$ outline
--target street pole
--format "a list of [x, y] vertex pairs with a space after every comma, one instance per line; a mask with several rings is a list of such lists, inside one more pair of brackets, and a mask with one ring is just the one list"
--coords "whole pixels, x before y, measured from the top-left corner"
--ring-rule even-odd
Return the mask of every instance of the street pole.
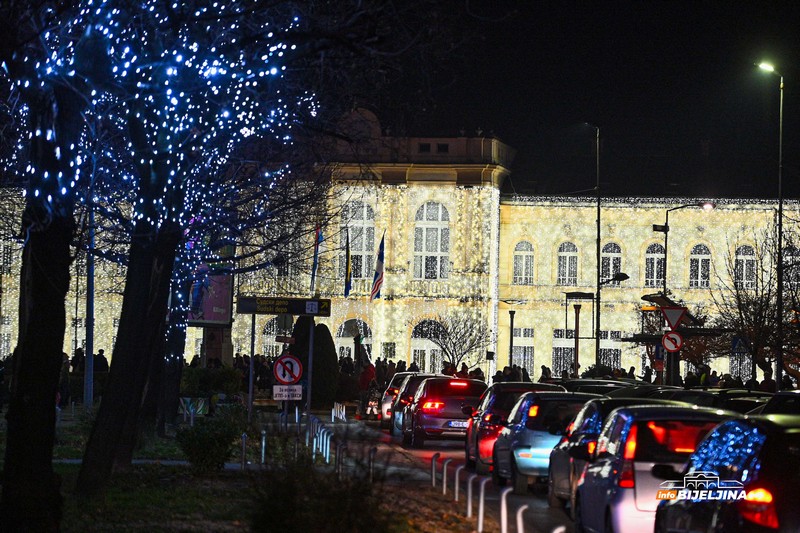
[[[575, 345], [574, 352], [575, 350], [573, 366], [574, 364], [574, 375], [577, 376], [579, 367], [579, 341], [580, 337], [579, 318], [580, 314], [581, 306], [580, 304], [574, 304], [575, 318]], [[571, 374], [569, 377], [573, 377]]]
[[[601, 360], [601, 352], [600, 348], [601, 336], [601, 326], [600, 322], [601, 316], [601, 215], [600, 163], [600, 128], [595, 126], [596, 134], [596, 212], [596, 259], [597, 263], [596, 282], [595, 331], [595, 368], [599, 367]], [[575, 370], [577, 375], [578, 370], [577, 365]]]
[[777, 390], [780, 390], [783, 374], [783, 342], [784, 304], [783, 299], [784, 271], [782, 241], [783, 205], [782, 179], [783, 157], [783, 113], [784, 91], [784, 79], [781, 74], [780, 79], [779, 133], [779, 153], [778, 176], [778, 231], [778, 248], [777, 253], [778, 257], [777, 272], [777, 313], [778, 317], [777, 328], [777, 355], [775, 379]]
[[513, 350], [514, 342], [513, 338], [514, 332], [514, 324], [515, 310], [509, 310], [510, 322], [510, 329], [509, 352], [509, 368], [513, 368]]

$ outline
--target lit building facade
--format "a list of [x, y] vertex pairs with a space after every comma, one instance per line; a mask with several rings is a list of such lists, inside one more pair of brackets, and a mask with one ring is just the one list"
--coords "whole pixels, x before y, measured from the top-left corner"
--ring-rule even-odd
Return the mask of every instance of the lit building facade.
[[[359, 336], [372, 356], [417, 363], [423, 370], [441, 370], [442, 355], [423, 333], [435, 317], [458, 314], [488, 326], [492, 339], [484, 352], [470, 354], [469, 365], [480, 365], [488, 376], [507, 365], [511, 350], [513, 363], [526, 367], [535, 380], [544, 364], [557, 375], [573, 363], [576, 346], [583, 369], [595, 362], [595, 299], [598, 264], [596, 250], [596, 198], [506, 196], [499, 191], [508, 174], [515, 151], [497, 139], [488, 137], [408, 138], [383, 136], [375, 118], [369, 115], [359, 156], [337, 165], [332, 201], [341, 214], [336, 223], [325, 229], [317, 278], [317, 296], [333, 300], [331, 317], [317, 320], [329, 326], [340, 355], [351, 355]], [[704, 200], [695, 198], [601, 198], [601, 279], [608, 280], [621, 271], [630, 279], [602, 285], [600, 351], [602, 361], [614, 367], [642, 369], [647, 363], [645, 346], [623, 341], [641, 330], [642, 295], [660, 291], [664, 278], [665, 235], [653, 230], [653, 224], [663, 224], [667, 210]], [[759, 241], [775, 226], [776, 202], [714, 198], [717, 207], [711, 212], [689, 207], [670, 213], [666, 284], [676, 300], [713, 314], [712, 292], [734, 283], [748, 286]], [[234, 285], [240, 295], [310, 297], [310, 257], [301, 264], [241, 276]], [[111, 354], [121, 301], [119, 287], [125, 272], [114, 265], [98, 264], [95, 346]], [[15, 343], [19, 259], [4, 242], [0, 336], [3, 353], [8, 353]], [[68, 324], [64, 351], [71, 352], [85, 341], [85, 276], [79, 260], [67, 304]], [[276, 356], [284, 348], [274, 337], [289, 333], [275, 316], [258, 315], [256, 352]], [[233, 352], [250, 353], [250, 316], [234, 316], [231, 334]], [[369, 300], [377, 250], [382, 237], [385, 241], [385, 274], [380, 299]], [[725, 357], [711, 361], [716, 370], [748, 376], [749, 366]], [[353, 279], [351, 295], [344, 299], [345, 234], [349, 234]], [[186, 358], [202, 352], [202, 329], [189, 327]], [[785, 221], [800, 220], [796, 201], [785, 203]], [[576, 341], [576, 315], [579, 319], [579, 333]]]

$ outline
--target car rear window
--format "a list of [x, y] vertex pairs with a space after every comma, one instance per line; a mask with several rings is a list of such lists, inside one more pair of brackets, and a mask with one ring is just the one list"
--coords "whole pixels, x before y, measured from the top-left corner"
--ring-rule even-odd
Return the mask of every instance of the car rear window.
[[634, 460], [652, 462], [683, 462], [696, 448], [709, 431], [717, 425], [720, 421], [694, 420], [660, 420], [656, 421], [636, 421], [636, 432], [630, 432], [628, 438], [630, 442], [632, 433], [636, 441]]
[[474, 397], [478, 397], [483, 393], [486, 388], [486, 384], [481, 382], [465, 380], [436, 380], [428, 383], [426, 386], [425, 394], [431, 396], [451, 396]]
[[523, 393], [529, 392], [530, 389], [521, 388], [519, 389], [503, 389], [496, 393], [495, 399], [493, 405], [494, 409], [502, 410], [509, 413]]
[[586, 402], [586, 398], [577, 398], [575, 399], [540, 399], [533, 403], [528, 410], [528, 417], [526, 423], [526, 428], [537, 431], [548, 431], [552, 429], [564, 430], [569, 423], [577, 414]]

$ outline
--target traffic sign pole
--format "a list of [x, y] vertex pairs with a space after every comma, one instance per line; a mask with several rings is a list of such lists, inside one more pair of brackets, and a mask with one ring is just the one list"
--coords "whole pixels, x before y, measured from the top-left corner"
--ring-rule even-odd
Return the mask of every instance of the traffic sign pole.
[[314, 333], [315, 326], [315, 322], [313, 318], [311, 318], [311, 326], [309, 336], [308, 366], [308, 375], [307, 398], [307, 412], [310, 417], [312, 394], [313, 366]]
[[255, 330], [256, 316], [254, 312], [251, 316], [251, 340], [250, 353], [249, 368], [248, 391], [248, 424], [252, 423], [253, 397], [254, 388], [253, 383], [254, 383], [253, 379], [255, 348]]

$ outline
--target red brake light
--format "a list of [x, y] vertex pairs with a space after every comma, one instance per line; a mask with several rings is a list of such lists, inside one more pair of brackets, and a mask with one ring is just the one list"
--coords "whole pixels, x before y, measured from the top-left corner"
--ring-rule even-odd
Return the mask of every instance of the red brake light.
[[627, 439], [625, 445], [623, 457], [623, 462], [619, 480], [619, 487], [624, 488], [635, 488], [635, 483], [633, 461], [635, 455], [637, 443], [638, 429], [637, 425], [632, 425]]
[[761, 488], [756, 488], [747, 491], [745, 498], [736, 503], [742, 518], [759, 525], [773, 529], [779, 529], [779, 523], [777, 513], [773, 501], [773, 496], [767, 489]]
[[528, 415], [529, 417], [534, 418], [538, 416], [539, 405], [533, 405], [529, 408]]
[[483, 418], [483, 421], [486, 422], [490, 422], [491, 416], [492, 418], [492, 414], [485, 414]]
[[589, 455], [593, 455], [595, 451], [597, 443], [596, 441], [588, 441], [586, 444]]
[[450, 381], [450, 386], [455, 387], [466, 387], [467, 385], [467, 383], [463, 381]]
[[426, 401], [422, 404], [421, 411], [424, 413], [437, 413], [441, 411], [444, 407], [444, 402], [436, 401]]

